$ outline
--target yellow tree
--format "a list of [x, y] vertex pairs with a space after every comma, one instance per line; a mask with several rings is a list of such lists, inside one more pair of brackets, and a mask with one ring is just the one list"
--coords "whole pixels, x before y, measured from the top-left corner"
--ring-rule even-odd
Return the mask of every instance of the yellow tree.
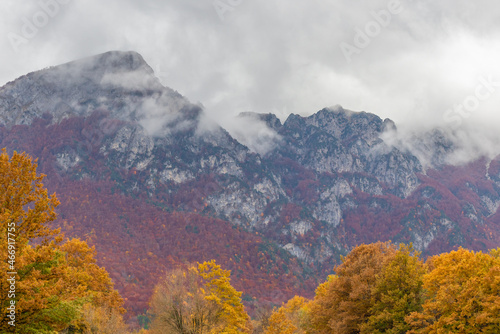
[[436, 256], [429, 259], [426, 264], [429, 268], [429, 272], [424, 277], [424, 288], [426, 292], [426, 299], [421, 312], [415, 312], [408, 316], [407, 320], [414, 328], [408, 333], [500, 333], [500, 261], [496, 251], [492, 251], [491, 255], [480, 252], [475, 252], [461, 248], [458, 250]]
[[295, 296], [286, 303], [282, 305], [279, 309], [274, 311], [270, 317], [269, 321], [269, 325], [264, 333], [267, 334], [299, 334], [314, 333], [308, 331], [309, 327], [309, 301], [304, 298], [299, 296]]
[[[61, 241], [62, 237], [57, 238], [59, 231], [50, 228], [49, 224], [56, 218], [55, 209], [59, 203], [54, 195], [48, 196], [47, 190], [42, 186], [43, 175], [36, 175], [36, 164], [25, 154], [14, 153], [11, 158], [3, 148], [0, 159], [0, 247], [2, 255], [0, 277], [2, 313], [6, 314], [6, 308], [14, 306], [14, 313], [10, 319], [14, 321], [17, 330], [28, 324], [37, 316], [43, 316], [49, 323], [53, 313], [47, 310], [57, 310], [57, 316], [65, 321], [71, 320], [76, 314], [72, 305], [65, 305], [60, 303], [57, 296], [61, 291], [62, 285], [58, 278], [64, 272], [57, 267], [63, 257], [62, 253], [55, 252], [55, 245]], [[3, 318], [1, 329], [8, 331], [14, 329]], [[29, 244], [35, 238], [40, 243], [34, 248]], [[32, 290], [39, 291], [37, 295], [33, 296]], [[7, 278], [14, 284], [7, 284]]]
[[336, 288], [333, 285], [335, 281], [338, 277], [335, 275], [330, 275], [325, 282], [321, 284], [317, 287], [314, 300], [310, 304], [310, 320], [312, 328], [314, 329], [316, 333], [331, 333], [331, 329], [329, 325], [332, 315], [332, 309], [334, 301], [329, 297], [331, 291]]
[[82, 325], [78, 330], [81, 334], [126, 334], [130, 333], [128, 327], [124, 322], [121, 313], [115, 309], [101, 306], [95, 306], [89, 303], [83, 306], [82, 311], [82, 317], [80, 321]]
[[[37, 165], [28, 155], [14, 152], [11, 158], [4, 149], [0, 155], [0, 248], [3, 259], [0, 263], [0, 275], [1, 305], [3, 314], [9, 313], [12, 317], [2, 319], [0, 329], [5, 332], [13, 331], [21, 333], [50, 333], [56, 330], [62, 330], [73, 324], [78, 324], [81, 314], [82, 305], [89, 303], [96, 305], [108, 305], [116, 308], [122, 301], [118, 294], [112, 289], [113, 285], [106, 272], [95, 264], [93, 250], [84, 242], [75, 239], [62, 245], [63, 237], [59, 230], [51, 228], [50, 224], [56, 217], [55, 209], [59, 203], [55, 195], [49, 196], [42, 182], [45, 175], [37, 175], [36, 171]], [[5, 320], [14, 320], [15, 328]], [[11, 314], [12, 304], [15, 309]]]
[[95, 257], [95, 247], [89, 247], [87, 243], [79, 239], [71, 239], [61, 245], [60, 249], [65, 255], [66, 264], [65, 281], [65, 289], [72, 292], [72, 296], [81, 298], [97, 307], [115, 311], [121, 314], [126, 313], [122, 306], [123, 300], [119, 293], [114, 289], [114, 285], [107, 271], [103, 268], [98, 266]]
[[213, 302], [220, 307], [218, 317], [221, 321], [222, 325], [220, 329], [214, 330], [210, 333], [224, 334], [228, 334], [246, 332], [250, 332], [250, 327], [249, 317], [245, 310], [241, 300], [242, 293], [237, 291], [230, 283], [230, 270], [224, 270], [212, 260], [198, 265], [198, 273], [202, 279], [207, 293], [205, 298], [209, 301]]
[[285, 311], [283, 307], [273, 312], [269, 319], [269, 325], [263, 334], [295, 334], [298, 329], [293, 323], [291, 319], [288, 318]]
[[192, 266], [186, 269], [176, 269], [168, 272], [163, 280], [156, 286], [155, 291], [152, 297], [150, 312], [154, 317], [151, 326], [151, 332], [160, 334], [179, 333], [195, 333], [199, 334], [208, 333], [214, 329], [219, 327], [220, 323], [219, 314], [222, 308], [213, 302], [206, 299], [206, 292], [203, 286], [196, 267]]
[[236, 333], [249, 332], [249, 318], [241, 301], [241, 292], [236, 291], [230, 284], [230, 271], [221, 269], [214, 261], [210, 261], [183, 269], [176, 269], [168, 272], [165, 278], [157, 285], [151, 301], [151, 312], [154, 317], [151, 326], [151, 333], [177, 333], [181, 334], [186, 333], [206, 334]]
[[[42, 182], [44, 175], [37, 175], [36, 171], [37, 165], [27, 154], [14, 152], [11, 159], [4, 148], [0, 155], [0, 217], [2, 225], [2, 242], [7, 236], [7, 227], [11, 228], [15, 224], [15, 236], [17, 252], [22, 253], [23, 248], [27, 245], [30, 240], [36, 239], [42, 244], [46, 244], [61, 232], [50, 227], [50, 223], [56, 219], [55, 209], [59, 204], [55, 194], [49, 196]], [[5, 241], [1, 246], [5, 247]]]

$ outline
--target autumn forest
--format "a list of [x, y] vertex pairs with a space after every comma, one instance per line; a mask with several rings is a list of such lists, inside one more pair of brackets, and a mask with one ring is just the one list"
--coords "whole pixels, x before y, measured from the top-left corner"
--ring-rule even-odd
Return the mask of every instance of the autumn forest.
[[271, 334], [288, 333], [499, 333], [500, 327], [500, 248], [487, 253], [470, 251], [462, 248], [425, 259], [409, 245], [386, 242], [359, 245], [346, 255], [325, 282], [318, 285], [314, 296], [296, 296], [281, 305], [271, 306], [254, 304], [250, 312], [244, 305], [241, 291], [237, 291], [231, 283], [232, 272], [223, 268], [214, 260], [197, 263], [179, 264], [151, 279], [155, 280], [155, 288], [149, 299], [147, 312], [139, 318], [140, 328], [126, 324], [126, 312], [123, 299], [115, 288], [108, 272], [97, 264], [95, 247], [90, 247], [85, 240], [65, 237], [61, 230], [52, 226], [59, 203], [56, 194], [50, 195], [43, 183], [44, 175], [38, 173], [36, 161], [26, 154], [8, 154], [4, 148], [0, 156], [0, 184], [1, 260], [2, 333], [264, 333]]

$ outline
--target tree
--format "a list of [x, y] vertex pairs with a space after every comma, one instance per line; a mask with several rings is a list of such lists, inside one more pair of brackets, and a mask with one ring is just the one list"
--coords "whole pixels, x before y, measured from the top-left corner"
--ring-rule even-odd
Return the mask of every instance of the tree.
[[304, 334], [308, 333], [309, 321], [309, 302], [304, 298], [299, 296], [295, 296], [277, 310], [273, 312], [269, 320], [269, 325], [264, 333], [267, 334]]
[[269, 326], [269, 322], [270, 318], [274, 311], [271, 305], [266, 303], [267, 304], [255, 304], [254, 315], [251, 321], [252, 334], [263, 334]]
[[264, 333], [267, 334], [293, 334], [297, 332], [297, 328], [287, 316], [283, 308], [281, 308], [273, 313], [270, 318], [268, 327]]
[[[55, 208], [60, 204], [54, 193], [50, 197], [42, 182], [45, 175], [37, 175], [36, 171], [37, 165], [27, 154], [14, 152], [11, 159], [3, 148], [0, 155], [0, 217], [2, 224], [2, 232], [1, 237], [3, 242], [7, 236], [7, 227], [15, 223], [15, 237], [18, 253], [22, 253], [23, 248], [27, 246], [29, 241], [36, 239], [42, 244], [46, 244], [61, 232], [60, 230], [52, 229], [49, 224], [56, 219]], [[5, 241], [0, 247], [5, 247]]]
[[423, 261], [419, 257], [419, 253], [414, 251], [411, 245], [407, 245], [401, 244], [398, 250], [383, 268], [381, 274], [377, 276], [376, 282], [372, 290], [372, 306], [369, 311], [370, 315], [367, 322], [361, 325], [360, 332], [368, 334], [375, 333], [405, 334], [410, 328], [409, 324], [405, 321], [405, 317], [413, 312], [420, 311], [423, 300], [423, 276], [425, 272]]
[[[7, 314], [6, 309], [11, 302], [15, 302], [15, 322], [17, 330], [23, 330], [23, 326], [29, 326], [38, 317], [43, 317], [48, 326], [42, 324], [41, 327], [47, 327], [55, 323], [65, 323], [76, 317], [75, 306], [70, 303], [61, 303], [58, 296], [62, 289], [62, 285], [58, 278], [64, 274], [58, 265], [63, 259], [63, 254], [56, 251], [55, 245], [62, 240], [58, 230], [51, 229], [49, 225], [56, 217], [55, 209], [59, 203], [54, 195], [48, 196], [47, 190], [43, 188], [42, 180], [44, 176], [36, 174], [36, 164], [25, 154], [14, 153], [11, 159], [4, 148], [0, 156], [0, 247], [2, 256], [0, 276], [2, 313]], [[13, 328], [6, 323], [4, 318], [2, 322], [2, 330], [9, 331]], [[7, 293], [12, 290], [7, 282], [7, 276], [12, 280], [15, 293]], [[38, 239], [38, 245], [33, 247], [29, 243]], [[17, 274], [6, 274], [12, 272]]]
[[196, 268], [193, 265], [186, 269], [176, 269], [168, 272], [165, 278], [156, 287], [151, 302], [151, 312], [154, 316], [151, 328], [151, 333], [198, 333], [196, 334], [208, 333], [213, 329], [217, 327], [219, 323], [218, 313], [220, 312], [220, 307], [214, 303], [206, 299], [206, 294]]
[[[50, 225], [56, 218], [55, 209], [59, 203], [55, 195], [49, 196], [42, 182], [45, 175], [36, 175], [37, 164], [28, 155], [14, 152], [11, 158], [4, 148], [0, 156], [0, 245], [1, 253], [4, 258], [0, 263], [0, 273], [1, 305], [3, 314], [7, 314], [7, 307], [15, 304], [15, 328], [3, 319], [0, 327], [4, 332], [15, 331], [21, 333], [49, 333], [62, 330], [71, 325], [81, 325], [82, 307], [89, 303], [95, 306], [108, 305], [113, 308], [120, 308], [122, 301], [105, 270], [95, 265], [94, 252], [84, 241], [72, 240], [62, 244], [64, 238], [59, 229], [53, 229]], [[8, 278], [16, 284], [6, 283]]]
[[429, 268], [429, 272], [424, 277], [425, 300], [422, 311], [414, 312], [406, 318], [413, 329], [408, 333], [500, 333], [500, 262], [497, 251], [492, 251], [491, 255], [480, 252], [475, 252], [460, 248], [459, 250], [435, 256], [429, 259], [426, 264]]
[[194, 333], [198, 334], [209, 333], [234, 333], [249, 332], [248, 323], [249, 319], [241, 302], [241, 292], [237, 292], [230, 284], [230, 271], [224, 270], [213, 261], [191, 266], [186, 269], [176, 269], [169, 272], [163, 281], [158, 284], [153, 295], [151, 303], [151, 312], [154, 316], [151, 328], [152, 333]]
[[333, 285], [335, 281], [338, 277], [335, 275], [330, 275], [325, 282], [321, 284], [317, 287], [314, 299], [311, 303], [310, 308], [310, 320], [312, 328], [318, 333], [331, 333], [331, 329], [329, 325], [331, 318], [332, 314], [333, 300], [328, 296], [332, 293], [330, 291], [336, 288]]
[[91, 304], [85, 304], [82, 310], [82, 318], [81, 320], [83, 325], [81, 329], [81, 334], [129, 334], [128, 327], [124, 322], [120, 312], [113, 308], [98, 306], [97, 307]]
[[114, 289], [114, 285], [107, 271], [97, 265], [95, 257], [95, 247], [89, 247], [87, 243], [79, 239], [72, 239], [61, 245], [60, 249], [65, 253], [66, 261], [66, 289], [72, 291], [72, 295], [81, 297], [96, 307], [115, 311], [120, 314], [124, 314], [125, 310], [122, 306], [123, 300], [119, 293]]
[[230, 270], [224, 270], [212, 260], [198, 265], [198, 274], [203, 280], [207, 295], [206, 300], [213, 302], [220, 307], [217, 315], [221, 320], [223, 325], [220, 331], [213, 333], [232, 333], [249, 332], [249, 316], [245, 311], [241, 299], [242, 293], [237, 291], [230, 285]]
[[335, 268], [337, 277], [321, 288], [320, 294], [316, 295], [312, 307], [312, 325], [318, 333], [359, 333], [361, 325], [365, 323], [371, 315], [370, 311], [373, 305], [372, 291], [376, 283], [377, 276], [381, 274], [385, 265], [391, 260], [396, 252], [393, 244], [379, 242], [374, 244], [357, 246], [346, 257], [342, 259], [343, 263]]

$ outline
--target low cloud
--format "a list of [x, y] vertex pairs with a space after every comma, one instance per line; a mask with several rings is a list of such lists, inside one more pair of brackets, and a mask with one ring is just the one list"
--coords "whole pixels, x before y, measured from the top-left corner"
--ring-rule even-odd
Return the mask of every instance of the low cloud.
[[110, 85], [116, 87], [120, 87], [130, 91], [158, 90], [161, 89], [161, 85], [158, 79], [151, 74], [145, 73], [141, 70], [137, 71], [133, 71], [124, 73], [106, 73], [101, 80], [101, 84], [105, 86]]
[[195, 120], [187, 119], [183, 119], [185, 115], [182, 114], [182, 109], [189, 106], [187, 101], [179, 97], [176, 98], [171, 96], [158, 95], [145, 98], [137, 108], [137, 117], [140, 123], [151, 136], [160, 136], [165, 135], [173, 131], [181, 131], [186, 129]]
[[487, 126], [480, 122], [469, 122], [460, 128], [442, 127], [431, 129], [424, 127], [413, 128], [408, 126], [404, 126], [395, 130], [391, 130], [383, 134], [382, 138], [386, 143], [390, 145], [411, 153], [419, 159], [425, 169], [439, 167], [445, 165], [463, 165], [479, 159], [485, 159], [489, 161], [500, 157], [500, 134], [497, 129], [497, 125]]
[[242, 144], [248, 147], [251, 151], [259, 154], [263, 156], [281, 144], [282, 137], [274, 130], [270, 128], [263, 120], [259, 119], [259, 115], [252, 113], [244, 113], [234, 117], [226, 118], [220, 121], [220, 125], [224, 128], [237, 140]]

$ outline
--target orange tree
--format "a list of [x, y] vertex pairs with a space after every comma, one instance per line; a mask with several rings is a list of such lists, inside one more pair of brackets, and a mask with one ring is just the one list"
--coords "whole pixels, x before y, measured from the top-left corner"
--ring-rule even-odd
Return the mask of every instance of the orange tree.
[[311, 306], [311, 318], [317, 333], [359, 333], [360, 325], [366, 322], [370, 315], [370, 310], [373, 305], [372, 298], [372, 290], [375, 286], [377, 277], [382, 272], [384, 265], [396, 254], [396, 249], [391, 243], [379, 243], [357, 246], [343, 259], [343, 263], [335, 268], [337, 276], [320, 289], [320, 294], [316, 296]]
[[303, 297], [295, 296], [286, 303], [282, 305], [279, 309], [273, 311], [269, 319], [269, 324], [263, 334], [304, 334], [315, 333], [310, 329], [309, 314], [309, 301]]
[[55, 209], [59, 203], [55, 195], [50, 196], [42, 183], [44, 176], [36, 173], [37, 164], [27, 155], [14, 152], [10, 157], [3, 148], [0, 155], [0, 253], [2, 258], [0, 262], [0, 304], [3, 314], [10, 316], [1, 318], [0, 329], [4, 332], [29, 333], [49, 333], [72, 326], [84, 328], [85, 324], [82, 317], [84, 305], [124, 311], [121, 307], [122, 299], [114, 289], [107, 272], [95, 264], [94, 251], [85, 242], [78, 240], [70, 240], [65, 243], [59, 229], [52, 228], [51, 224], [56, 218]]
[[424, 277], [425, 301], [421, 312], [414, 312], [406, 318], [411, 325], [413, 329], [408, 333], [500, 333], [500, 250], [493, 250], [488, 254], [480, 252], [475, 252], [461, 248], [456, 251], [435, 256], [429, 259], [426, 263], [429, 269], [428, 273]]
[[384, 243], [379, 242], [368, 245], [361, 245], [353, 249], [346, 257], [342, 258], [343, 263], [335, 268], [336, 276], [332, 276], [316, 290], [316, 295], [309, 307], [312, 332], [321, 334], [340, 333], [405, 333], [409, 328], [409, 324], [405, 321], [405, 317], [412, 312], [420, 310], [423, 296], [423, 282], [424, 268], [423, 263], [411, 246], [402, 245], [398, 247], [388, 242]]

